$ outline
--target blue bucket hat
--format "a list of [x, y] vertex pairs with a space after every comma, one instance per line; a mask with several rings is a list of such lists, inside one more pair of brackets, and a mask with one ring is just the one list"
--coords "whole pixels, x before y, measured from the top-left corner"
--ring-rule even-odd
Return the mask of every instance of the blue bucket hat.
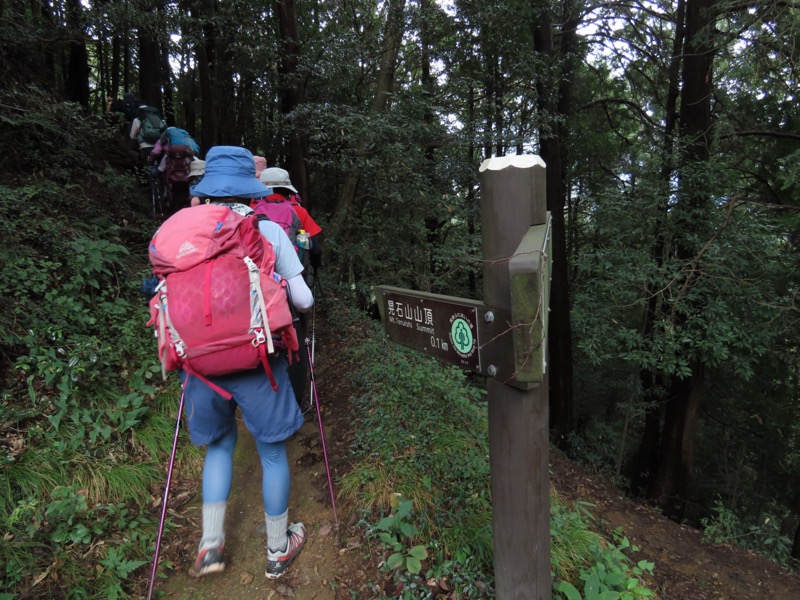
[[205, 173], [203, 179], [190, 189], [190, 194], [205, 197], [223, 197], [260, 198], [273, 194], [272, 190], [261, 183], [255, 176], [256, 169], [253, 154], [245, 148], [234, 146], [214, 146], [206, 153], [205, 164]]

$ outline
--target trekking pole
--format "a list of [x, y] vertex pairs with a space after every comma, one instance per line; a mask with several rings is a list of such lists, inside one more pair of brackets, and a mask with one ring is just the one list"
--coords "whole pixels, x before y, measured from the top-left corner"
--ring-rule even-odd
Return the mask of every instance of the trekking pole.
[[314, 372], [313, 361], [311, 358], [311, 345], [310, 341], [307, 337], [305, 341], [309, 358], [309, 367], [310, 371], [312, 392], [316, 400], [316, 409], [318, 420], [321, 442], [325, 464], [335, 525], [339, 525], [336, 507], [335, 498], [327, 452], [324, 435], [323, 425], [318, 394], [316, 389], [316, 385]]
[[157, 571], [162, 536], [166, 518], [169, 492], [176, 453], [180, 427], [184, 404], [184, 390], [182, 390], [179, 405], [176, 426], [168, 469], [161, 514], [151, 576], [148, 594], [148, 600], [152, 598]]
[[[313, 383], [313, 370], [311, 367], [315, 357], [315, 334], [316, 312], [316, 286], [312, 283], [312, 293], [314, 300], [312, 307], [311, 345], [310, 350], [309, 366], [311, 374], [312, 385]], [[313, 384], [309, 391], [309, 403], [308, 410], [310, 410], [314, 403], [314, 396], [315, 392]], [[314, 281], [316, 281], [316, 268], [314, 271]]]

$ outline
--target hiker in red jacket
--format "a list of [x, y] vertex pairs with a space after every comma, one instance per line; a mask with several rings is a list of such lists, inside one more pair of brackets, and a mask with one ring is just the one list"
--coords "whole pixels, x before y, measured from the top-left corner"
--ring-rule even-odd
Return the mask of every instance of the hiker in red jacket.
[[[315, 269], [320, 266], [322, 249], [321, 240], [322, 229], [314, 220], [305, 208], [300, 205], [298, 191], [292, 184], [288, 172], [282, 168], [271, 167], [262, 171], [260, 178], [262, 183], [272, 189], [273, 193], [265, 198], [254, 201], [251, 206], [256, 205], [260, 202], [277, 203], [286, 203], [290, 205], [299, 219], [301, 228], [306, 232], [310, 240], [311, 244], [307, 252], [309, 264]], [[309, 367], [307, 353], [300, 351], [300, 360], [289, 366], [289, 376], [298, 402], [305, 413], [310, 407], [310, 401], [305, 392]], [[307, 341], [306, 334], [307, 329], [305, 315], [301, 315], [295, 324], [302, 351], [303, 344]], [[302, 259], [305, 250], [298, 249]]]
[[292, 185], [289, 174], [286, 170], [280, 168], [272, 167], [264, 169], [261, 173], [260, 179], [263, 184], [273, 189], [273, 194], [265, 200], [289, 201], [300, 220], [301, 226], [308, 235], [311, 241], [311, 246], [309, 250], [309, 262], [314, 269], [321, 265], [322, 245], [322, 229], [311, 216], [307, 210], [302, 206], [298, 190]]

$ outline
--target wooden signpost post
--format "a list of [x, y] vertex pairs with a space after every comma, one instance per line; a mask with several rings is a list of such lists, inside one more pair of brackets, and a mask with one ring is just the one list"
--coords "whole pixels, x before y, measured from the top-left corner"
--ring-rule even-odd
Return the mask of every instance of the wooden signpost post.
[[538, 600], [551, 598], [548, 404], [547, 371], [547, 316], [549, 299], [551, 231], [545, 196], [545, 165], [538, 156], [524, 155], [488, 159], [480, 166], [484, 297], [483, 302], [384, 286], [375, 289], [382, 320], [389, 339], [443, 360], [487, 376], [495, 576], [497, 600]]

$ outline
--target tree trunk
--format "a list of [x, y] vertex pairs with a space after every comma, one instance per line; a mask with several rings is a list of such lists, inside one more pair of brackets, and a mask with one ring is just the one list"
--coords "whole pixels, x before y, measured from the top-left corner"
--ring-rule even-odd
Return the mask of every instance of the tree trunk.
[[674, 378], [665, 414], [664, 428], [657, 483], [658, 487], [653, 496], [666, 515], [680, 521], [684, 516], [690, 488], [690, 479], [694, 455], [695, 437], [704, 390], [704, 367], [695, 363], [692, 375], [684, 379]]
[[257, 87], [252, 74], [248, 73], [246, 74], [241, 74], [238, 97], [237, 108], [237, 115], [238, 129], [243, 132], [242, 136], [242, 140], [243, 145], [255, 152], [256, 141], [257, 135], [255, 130], [256, 100]]
[[[680, 91], [680, 71], [685, 29], [685, 0], [679, 0], [676, 9], [676, 28], [672, 51], [672, 57], [668, 72], [668, 82], [665, 111], [665, 126], [661, 162], [661, 187], [654, 228], [654, 242], [652, 250], [654, 272], [660, 271], [667, 255], [667, 246], [668, 206], [674, 159], [674, 137], [677, 124], [677, 101]], [[645, 416], [645, 426], [638, 452], [627, 469], [634, 490], [643, 494], [653, 486], [658, 468], [658, 448], [660, 440], [661, 414], [664, 407], [662, 398], [665, 385], [662, 374], [650, 369], [641, 369], [639, 373], [643, 400], [648, 405]], [[663, 302], [661, 284], [648, 284], [646, 293], [647, 301], [642, 329], [642, 337], [646, 345], [652, 341], [654, 326], [657, 320], [667, 316], [661, 313], [666, 308]]]
[[110, 96], [116, 99], [121, 97], [120, 88], [121, 47], [121, 42], [118, 35], [114, 35], [112, 39], [112, 50], [110, 70]]
[[105, 35], [97, 39], [94, 43], [97, 60], [98, 83], [99, 101], [102, 107], [106, 106], [106, 102], [111, 96], [110, 91], [107, 60], [105, 48]]
[[129, 37], [125, 36], [122, 49], [122, 71], [123, 75], [122, 88], [126, 92], [131, 90], [131, 81], [132, 77], [131, 72], [131, 47]]
[[221, 33], [218, 42], [216, 55], [217, 61], [214, 67], [216, 94], [217, 99], [216, 110], [218, 127], [217, 132], [217, 142], [226, 145], [240, 145], [243, 132], [239, 130], [236, 111], [236, 93], [235, 70], [233, 63], [233, 48], [234, 42]]
[[66, 81], [66, 96], [69, 101], [76, 102], [88, 110], [89, 104], [89, 76], [88, 53], [85, 38], [85, 33], [83, 21], [83, 11], [81, 3], [77, 0], [67, 0], [67, 18], [72, 41], [69, 45], [69, 60]]
[[164, 118], [167, 123], [171, 125], [176, 125], [176, 118], [174, 102], [172, 70], [169, 61], [169, 43], [164, 39], [160, 45], [161, 68], [163, 87], [163, 102]]
[[[474, 145], [475, 135], [475, 125], [476, 121], [475, 110], [475, 89], [474, 85], [470, 84], [468, 93], [467, 114], [467, 126], [469, 133], [467, 137], [468, 141], [467, 152], [469, 163], [472, 164], [475, 159], [479, 157], [479, 151]], [[476, 214], [479, 214], [480, 209], [476, 200], [477, 193], [474, 185], [471, 180], [467, 185], [466, 194], [466, 205], [469, 209], [467, 213], [467, 229], [469, 237], [474, 238], [476, 231]], [[470, 297], [474, 298], [477, 294], [477, 278], [475, 269], [470, 268], [468, 274], [468, 286]]]
[[[553, 122], [552, 133], [541, 132], [541, 156], [547, 166], [546, 175], [547, 207], [551, 214], [552, 226], [553, 262], [548, 333], [550, 397], [550, 425], [554, 443], [561, 448], [566, 448], [569, 435], [574, 430], [574, 397], [572, 385], [572, 370], [571, 325], [567, 255], [567, 234], [564, 213], [566, 202], [566, 162], [561, 140], [568, 135], [562, 118], [570, 111], [570, 83], [573, 65], [565, 60], [563, 70], [554, 67], [549, 76], [542, 77], [537, 80], [537, 92], [544, 109]], [[555, 65], [557, 61], [552, 32], [552, 20], [548, 3], [540, 3], [535, 14], [536, 24], [534, 30], [534, 51], [547, 57], [547, 64]], [[562, 33], [561, 58], [565, 59], [574, 52], [577, 22], [569, 19]]]
[[[45, 80], [51, 81], [55, 81], [55, 56], [52, 44], [45, 44], [42, 49], [43, 71], [42, 75]], [[48, 0], [41, 0], [40, 4], [41, 10], [41, 17], [44, 28], [48, 28], [53, 26], [54, 19], [50, 5]]]
[[[161, 75], [162, 65], [162, 60], [159, 42], [152, 32], [140, 26], [138, 30], [139, 68], [139, 95], [146, 104], [157, 108], [162, 112], [162, 79]], [[150, 7], [154, 12], [157, 8], [157, 3], [153, 3]]]
[[[286, 119], [305, 99], [305, 80], [298, 71], [300, 44], [294, 0], [279, 0], [277, 8], [279, 23], [279, 33], [281, 41], [281, 55], [278, 68], [280, 76], [281, 112]], [[285, 146], [287, 166], [292, 182], [302, 196], [306, 208], [310, 209], [313, 204], [309, 191], [306, 163], [308, 148], [308, 140], [303, 123], [295, 119], [288, 135]]]
[[215, 116], [217, 99], [214, 86], [212, 82], [214, 78], [213, 74], [216, 38], [216, 29], [213, 23], [215, 3], [211, 0], [197, 0], [192, 2], [190, 10], [193, 20], [198, 23], [204, 23], [197, 33], [196, 57], [200, 90], [201, 108], [201, 128], [200, 141], [206, 153], [211, 146], [217, 144], [217, 124]]
[[[701, 167], [709, 161], [712, 124], [711, 118], [712, 72], [714, 54], [713, 25], [715, 0], [687, 0], [686, 5], [686, 32], [683, 63], [680, 116], [680, 133], [686, 153], [681, 168], [678, 200], [672, 215], [675, 225], [675, 245], [677, 258], [685, 264], [695, 259], [699, 249], [697, 240], [704, 238], [708, 219], [703, 218], [713, 207]], [[692, 374], [684, 379], [674, 378], [667, 404], [655, 499], [670, 517], [679, 519], [683, 516], [688, 495], [694, 452], [694, 439], [703, 394], [704, 366], [695, 359], [690, 366]], [[672, 316], [676, 330], [685, 329], [692, 313], [703, 309], [690, 304], [680, 307], [672, 306]], [[683, 283], [684, 289], [696, 284], [699, 277], [697, 268]], [[683, 295], [679, 293], [676, 302], [680, 302]]]
[[484, 120], [483, 158], [488, 159], [492, 157], [493, 150], [494, 128], [495, 121], [493, 117], [494, 99], [497, 92], [494, 78], [495, 70], [494, 66], [496, 61], [492, 43], [492, 37], [487, 28], [482, 28], [481, 33], [484, 77], [484, 100], [483, 104]]

